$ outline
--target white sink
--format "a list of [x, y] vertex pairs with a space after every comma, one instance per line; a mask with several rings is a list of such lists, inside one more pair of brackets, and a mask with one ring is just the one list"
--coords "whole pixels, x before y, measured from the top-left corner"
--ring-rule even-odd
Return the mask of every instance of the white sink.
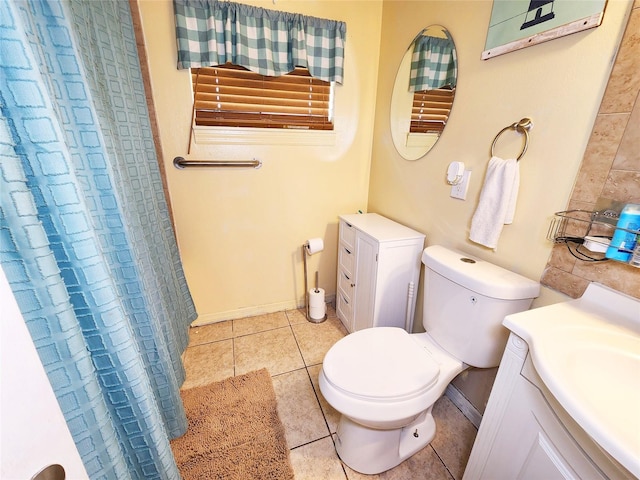
[[533, 364], [548, 388], [563, 407], [574, 419], [602, 448], [635, 476], [640, 478], [640, 300], [620, 293], [593, 282], [580, 299], [540, 308], [505, 317], [504, 325], [528, 343]]

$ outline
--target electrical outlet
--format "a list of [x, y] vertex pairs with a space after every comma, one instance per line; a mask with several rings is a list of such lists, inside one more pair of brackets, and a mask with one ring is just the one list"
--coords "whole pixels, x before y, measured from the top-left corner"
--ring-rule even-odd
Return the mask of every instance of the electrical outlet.
[[451, 190], [450, 197], [457, 198], [462, 200], [466, 200], [466, 197], [470, 181], [471, 170], [465, 170], [462, 179], [460, 183], [456, 185], [452, 185]]

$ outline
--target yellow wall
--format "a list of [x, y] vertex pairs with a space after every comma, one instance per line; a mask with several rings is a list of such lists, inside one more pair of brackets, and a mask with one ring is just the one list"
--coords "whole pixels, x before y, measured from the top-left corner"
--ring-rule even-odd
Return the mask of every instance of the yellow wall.
[[[191, 106], [190, 74], [176, 69], [176, 53], [172, 3], [168, 0], [139, 0], [158, 124], [179, 246], [189, 286], [199, 314], [198, 324], [295, 307], [303, 303], [304, 283], [301, 247], [307, 238], [323, 237], [326, 250], [309, 258], [309, 280], [313, 285], [315, 270], [319, 271], [319, 284], [331, 295], [335, 293], [337, 234], [337, 215], [366, 209], [368, 190], [382, 13], [382, 1], [320, 1], [284, 0], [244, 2], [262, 7], [347, 22], [344, 85], [336, 87], [335, 146], [234, 146], [194, 145], [187, 156]], [[176, 170], [171, 163], [175, 155], [200, 160], [216, 159], [233, 160], [261, 159], [262, 169], [202, 169]]]
[[[172, 7], [170, 0], [139, 0], [158, 124], [179, 245], [187, 278], [200, 316], [197, 324], [280, 310], [302, 304], [303, 288], [301, 245], [308, 238], [319, 236], [325, 240], [325, 251], [310, 258], [310, 279], [317, 269], [329, 297], [335, 294], [337, 215], [363, 210], [380, 213], [427, 234], [427, 242], [461, 249], [538, 281], [553, 247], [545, 237], [553, 212], [565, 209], [576, 178], [631, 5], [629, 0], [609, 0], [602, 26], [484, 61], [480, 60], [491, 12], [492, 1], [304, 0], [250, 1], [258, 6], [345, 21], [347, 25], [345, 84], [336, 89], [336, 145], [331, 147], [278, 146], [193, 146], [190, 159], [261, 159], [265, 165], [259, 170], [175, 170], [170, 162], [176, 156], [187, 156], [191, 96], [188, 71], [177, 71]], [[389, 125], [390, 96], [399, 62], [415, 34], [432, 23], [448, 27], [456, 44], [459, 62], [459, 82], [450, 121], [437, 145], [422, 159], [412, 162], [400, 158], [392, 143]], [[521, 162], [521, 186], [514, 223], [504, 228], [496, 253], [468, 241], [469, 226], [479, 195], [492, 141], [499, 130], [525, 117], [531, 117], [534, 123], [529, 150]], [[483, 411], [496, 369], [467, 371], [452, 382], [478, 410]], [[444, 174], [450, 161], [463, 161], [473, 174], [466, 202], [450, 198]], [[501, 138], [497, 155], [506, 157], [519, 153], [521, 138], [509, 131]], [[534, 307], [566, 298], [546, 287]], [[422, 306], [419, 301], [415, 318], [421, 318]], [[421, 321], [415, 321], [416, 331], [421, 331]]]
[[[331, 297], [335, 292], [337, 215], [361, 210], [376, 211], [427, 234], [427, 242], [462, 249], [534, 279], [540, 279], [552, 247], [545, 237], [552, 212], [566, 208], [630, 7], [629, 0], [610, 0], [601, 27], [484, 61], [480, 60], [491, 11], [492, 1], [301, 0], [251, 1], [252, 5], [345, 21], [347, 25], [345, 84], [336, 89], [336, 146], [192, 146], [191, 159], [262, 159], [264, 166], [259, 170], [176, 170], [170, 163], [175, 156], [186, 156], [190, 119], [189, 72], [177, 70], [172, 6], [170, 0], [139, 0], [164, 159], [179, 245], [189, 285], [202, 323], [291, 308], [302, 303], [303, 287], [301, 245], [308, 238], [319, 236], [325, 240], [325, 251], [310, 258], [310, 278], [319, 269], [321, 285]], [[459, 81], [451, 118], [441, 139], [427, 156], [415, 162], [404, 161], [394, 150], [389, 130], [389, 103], [397, 66], [416, 32], [435, 22], [447, 26], [456, 43], [459, 61]], [[478, 199], [493, 137], [500, 129], [526, 116], [533, 119], [530, 148], [521, 162], [521, 187], [514, 224], [505, 227], [496, 253], [468, 241], [469, 224]], [[467, 201], [452, 199], [444, 179], [448, 163], [461, 160], [473, 171]], [[512, 132], [503, 135], [497, 154], [505, 157], [519, 152], [520, 138]], [[536, 306], [556, 301], [562, 297], [546, 288]]]
[[[565, 209], [578, 171], [630, 8], [630, 1], [610, 0], [600, 27], [483, 61], [481, 57], [491, 13], [492, 1], [384, 1], [380, 63], [377, 102], [368, 208], [426, 233], [428, 244], [440, 244], [465, 251], [536, 280], [540, 278], [553, 246], [545, 237], [553, 212]], [[400, 60], [414, 36], [423, 28], [431, 24], [441, 24], [448, 28], [456, 44], [459, 63], [459, 78], [456, 95], [449, 122], [440, 140], [426, 156], [415, 162], [406, 161], [397, 154], [393, 146], [389, 129], [389, 99]], [[529, 149], [520, 162], [521, 182], [515, 218], [512, 225], [505, 226], [496, 252], [468, 241], [470, 224], [479, 196], [493, 139], [502, 128], [524, 117], [530, 117], [534, 122]], [[466, 202], [452, 198], [444, 175], [450, 161], [462, 161], [473, 172]], [[520, 152], [521, 138], [513, 132], [507, 132], [501, 137], [496, 154], [505, 158], [515, 156]], [[555, 292], [546, 289], [534, 305], [558, 301]]]
[[[553, 212], [565, 209], [589, 138], [631, 5], [629, 1], [610, 0], [601, 27], [483, 61], [481, 60], [492, 1], [455, 1], [384, 1], [380, 64], [389, 68], [380, 68], [368, 208], [426, 233], [428, 244], [440, 244], [465, 251], [536, 280], [540, 279], [552, 249], [546, 235]], [[450, 120], [440, 140], [424, 158], [414, 162], [405, 161], [395, 152], [389, 130], [389, 99], [401, 57], [416, 33], [430, 24], [442, 24], [448, 28], [456, 44], [459, 63], [459, 81]], [[496, 252], [468, 241], [470, 224], [479, 196], [494, 136], [503, 128], [525, 117], [531, 117], [534, 124], [528, 151], [520, 161], [521, 182], [514, 224], [504, 227]], [[478, 411], [483, 413], [497, 369], [470, 369], [451, 382]], [[462, 161], [473, 171], [466, 202], [452, 198], [444, 175], [450, 161]], [[501, 136], [496, 154], [505, 158], [519, 154], [522, 139], [511, 131]], [[544, 287], [541, 297], [534, 301], [534, 307], [567, 299], [564, 295]], [[423, 331], [421, 322], [416, 319], [414, 331]], [[415, 319], [421, 318], [422, 306], [419, 301]]]

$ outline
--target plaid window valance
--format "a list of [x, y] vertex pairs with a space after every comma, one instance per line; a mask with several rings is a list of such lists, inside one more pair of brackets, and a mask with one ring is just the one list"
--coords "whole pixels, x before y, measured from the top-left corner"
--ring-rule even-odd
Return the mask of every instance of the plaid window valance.
[[279, 76], [293, 71], [296, 66], [306, 67], [312, 76], [326, 81], [342, 83], [346, 24], [342, 22], [271, 10], [226, 1], [210, 0], [174, 0], [175, 18], [178, 54], [178, 68], [183, 69], [221, 65], [229, 62], [266, 76]]
[[434, 90], [449, 85], [453, 88], [456, 86], [457, 70], [457, 61], [456, 54], [453, 42], [450, 38], [438, 38], [430, 36], [419, 35], [414, 42], [414, 49], [412, 57], [409, 87], [409, 91]]

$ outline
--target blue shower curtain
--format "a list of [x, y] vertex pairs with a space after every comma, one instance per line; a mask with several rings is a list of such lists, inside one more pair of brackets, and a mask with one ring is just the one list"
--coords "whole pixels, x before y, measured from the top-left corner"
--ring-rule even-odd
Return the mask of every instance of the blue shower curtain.
[[129, 6], [126, 0], [94, 1], [0, 1], [0, 262], [12, 288], [90, 478], [123, 479], [179, 478], [168, 440], [184, 433], [187, 425], [179, 392], [185, 373], [180, 359], [188, 340], [188, 324], [197, 317], [183, 273], [164, 195], [152, 138]]

